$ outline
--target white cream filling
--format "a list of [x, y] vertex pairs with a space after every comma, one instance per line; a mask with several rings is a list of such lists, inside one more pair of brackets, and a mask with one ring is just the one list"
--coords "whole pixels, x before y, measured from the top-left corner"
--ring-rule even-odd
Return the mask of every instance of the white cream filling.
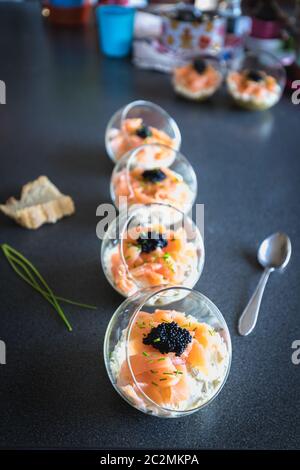
[[196, 91], [192, 91], [190, 90], [186, 87], [173, 78], [173, 86], [176, 92], [181, 95], [190, 99], [197, 100], [199, 100], [207, 98], [211, 96], [216, 92], [220, 85], [222, 81], [222, 76], [220, 73], [218, 78], [219, 78], [217, 82], [214, 86], [208, 87], [204, 87]]
[[191, 91], [182, 85], [177, 82], [174, 81], [174, 88], [177, 93], [190, 99], [199, 100], [199, 99], [208, 98], [208, 97], [213, 95], [218, 88], [219, 84], [213, 87], [205, 88], [202, 89], [197, 91]]
[[252, 94], [243, 93], [239, 92], [237, 85], [232, 79], [231, 81], [230, 76], [227, 79], [228, 88], [232, 96], [236, 99], [246, 103], [250, 103], [258, 106], [259, 107], [263, 105], [267, 107], [270, 107], [277, 103], [280, 98], [281, 94], [281, 90], [280, 86], [276, 83], [276, 88], [272, 91], [265, 89], [263, 91], [263, 95], [260, 97], [253, 96]]

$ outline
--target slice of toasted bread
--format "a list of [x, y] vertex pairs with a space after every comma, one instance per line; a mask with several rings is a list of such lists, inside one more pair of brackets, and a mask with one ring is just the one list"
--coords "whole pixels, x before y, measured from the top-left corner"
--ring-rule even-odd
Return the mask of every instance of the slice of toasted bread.
[[36, 229], [45, 223], [54, 223], [58, 220], [67, 215], [72, 215], [75, 211], [75, 207], [72, 198], [61, 193], [55, 185], [51, 183], [49, 179], [45, 176], [41, 176], [35, 180], [24, 185], [21, 192], [20, 200], [17, 200], [13, 197], [9, 198], [5, 204], [0, 206], [0, 210], [7, 215], [15, 220], [19, 224], [30, 229]]

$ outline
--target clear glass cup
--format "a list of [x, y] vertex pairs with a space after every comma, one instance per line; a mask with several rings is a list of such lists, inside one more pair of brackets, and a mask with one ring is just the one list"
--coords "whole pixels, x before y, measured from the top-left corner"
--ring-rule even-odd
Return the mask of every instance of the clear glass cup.
[[[108, 227], [102, 242], [101, 253], [101, 261], [103, 270], [111, 286], [126, 298], [141, 289], [161, 285], [182, 285], [192, 288], [198, 280], [203, 270], [205, 256], [203, 240], [198, 228], [189, 216], [168, 204], [133, 205], [128, 211], [123, 210], [118, 217], [114, 219]], [[163, 299], [159, 299], [160, 304]]]
[[263, 52], [249, 52], [245, 54], [243, 58], [232, 61], [228, 69], [226, 81], [227, 85], [227, 90], [237, 105], [248, 110], [265, 110], [270, 108], [276, 104], [280, 99], [284, 90], [286, 82], [286, 73], [280, 61], [270, 53], [262, 51]]
[[[122, 303], [112, 317], [106, 331], [104, 342], [104, 359], [107, 372], [111, 382], [118, 393], [131, 405], [142, 412], [159, 417], [169, 418], [186, 416], [201, 409], [216, 398], [226, 381], [229, 373], [232, 355], [230, 334], [224, 318], [217, 307], [204, 295], [194, 290], [183, 287], [165, 287], [163, 288], [152, 288], [140, 291]], [[197, 326], [199, 332], [194, 334], [191, 345], [178, 357], [173, 353], [163, 354], [153, 347], [142, 344], [142, 338], [146, 337], [152, 325], [156, 325], [159, 318], [163, 321], [168, 321], [173, 318], [183, 328], [189, 328], [190, 333]], [[176, 299], [168, 307], [157, 310], [151, 299], [167, 293], [168, 298]], [[195, 342], [199, 343], [198, 347], [208, 362], [208, 366], [191, 356]], [[174, 295], [170, 293], [174, 291], [183, 291], [184, 295]], [[169, 369], [171, 363], [170, 372], [163, 372]]]
[[[114, 162], [120, 159], [126, 153], [130, 150], [146, 143], [160, 143], [168, 145], [176, 150], [180, 150], [181, 140], [181, 136], [180, 131], [174, 119], [162, 108], [156, 104], [149, 101], [139, 100], [130, 103], [117, 111], [111, 118], [107, 126], [105, 133], [105, 142], [106, 150], [109, 156]], [[143, 137], [139, 137], [131, 130], [135, 119], [140, 119], [141, 123], [154, 131], [153, 136]]]
[[220, 60], [216, 55], [208, 54], [194, 54], [190, 57], [185, 59], [180, 66], [175, 68], [172, 75], [172, 85], [175, 93], [187, 99], [199, 102], [204, 101], [213, 96], [219, 89], [223, 83], [224, 71], [224, 66]]
[[189, 212], [194, 204], [197, 193], [197, 178], [192, 166], [186, 158], [179, 152], [163, 145], [159, 144], [147, 144], [130, 151], [117, 162], [115, 166], [112, 174], [110, 187], [111, 197], [117, 208], [122, 209], [122, 204], [129, 206], [135, 204], [164, 203], [170, 204], [185, 213]]

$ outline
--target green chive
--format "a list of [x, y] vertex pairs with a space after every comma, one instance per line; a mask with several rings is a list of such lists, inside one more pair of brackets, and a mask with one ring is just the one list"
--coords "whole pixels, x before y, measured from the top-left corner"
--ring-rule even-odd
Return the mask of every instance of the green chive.
[[32, 263], [19, 252], [13, 248], [6, 244], [2, 244], [1, 247], [4, 254], [12, 268], [22, 279], [42, 295], [56, 310], [70, 331], [73, 330], [58, 302], [59, 301], [86, 308], [96, 309], [97, 307], [70, 300], [63, 297], [56, 296], [50, 288], [42, 276]]
[[150, 355], [146, 352], [144, 350], [142, 354], [147, 357]]
[[155, 386], [159, 386], [158, 385], [157, 383], [152, 381], [151, 383]]
[[164, 381], [168, 379], [166, 378], [160, 378], [160, 381]]
[[156, 360], [160, 361], [164, 361], [166, 359], [163, 357]]
[[157, 338], [152, 341], [155, 343], [160, 342], [160, 338]]

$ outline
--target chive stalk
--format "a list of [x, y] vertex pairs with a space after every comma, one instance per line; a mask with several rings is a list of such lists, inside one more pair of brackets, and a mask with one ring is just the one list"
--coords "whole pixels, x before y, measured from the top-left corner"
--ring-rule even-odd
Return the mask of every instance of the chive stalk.
[[69, 331], [72, 331], [72, 327], [58, 301], [67, 303], [89, 309], [96, 309], [97, 307], [90, 305], [77, 302], [55, 295], [54, 293], [36, 267], [26, 258], [19, 252], [7, 244], [2, 244], [1, 248], [7, 260], [14, 271], [20, 277], [28, 284], [38, 292], [53, 306], [67, 327]]

